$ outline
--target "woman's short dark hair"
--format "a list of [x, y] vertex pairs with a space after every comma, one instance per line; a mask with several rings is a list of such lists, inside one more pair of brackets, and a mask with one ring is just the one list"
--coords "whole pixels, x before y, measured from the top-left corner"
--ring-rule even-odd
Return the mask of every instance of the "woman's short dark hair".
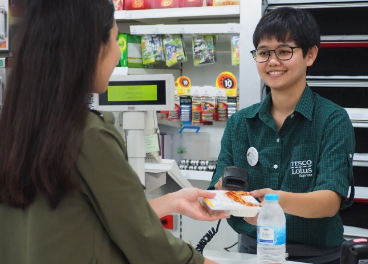
[[47, 197], [52, 207], [56, 207], [64, 196], [76, 187], [71, 175], [81, 143], [88, 110], [88, 98], [94, 86], [96, 67], [101, 48], [110, 40], [110, 30], [114, 24], [114, 4], [109, 0], [28, 0], [26, 12], [19, 34], [15, 56], [5, 93], [5, 98], [0, 118], [0, 202], [10, 206], [24, 208], [30, 205], [37, 194]]
[[303, 56], [306, 56], [308, 50], [316, 45], [319, 49], [320, 43], [320, 33], [319, 28], [314, 18], [310, 12], [306, 10], [289, 7], [282, 7], [275, 9], [268, 12], [263, 16], [257, 26], [253, 35], [253, 43], [256, 49], [261, 39], [270, 39], [274, 38], [280, 42], [295, 41], [297, 46], [302, 47], [303, 52]]

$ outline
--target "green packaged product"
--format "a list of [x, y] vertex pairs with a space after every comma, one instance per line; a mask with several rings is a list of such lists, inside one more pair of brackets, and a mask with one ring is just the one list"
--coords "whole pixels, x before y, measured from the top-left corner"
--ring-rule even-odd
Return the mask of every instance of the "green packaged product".
[[197, 66], [209, 64], [212, 64], [216, 62], [215, 51], [215, 36], [213, 35], [196, 35], [194, 36], [193, 37], [192, 43], [193, 49], [193, 57], [194, 65]]
[[128, 58], [127, 53], [127, 34], [123, 33], [120, 33], [119, 32], [117, 41], [120, 49], [120, 55], [119, 66], [122, 67], [128, 67], [127, 58]]
[[142, 57], [143, 63], [144, 65], [153, 64], [159, 62], [164, 62], [165, 60], [164, 52], [163, 48], [161, 35], [157, 34], [150, 34], [142, 36], [142, 42], [141, 40], [142, 48]]

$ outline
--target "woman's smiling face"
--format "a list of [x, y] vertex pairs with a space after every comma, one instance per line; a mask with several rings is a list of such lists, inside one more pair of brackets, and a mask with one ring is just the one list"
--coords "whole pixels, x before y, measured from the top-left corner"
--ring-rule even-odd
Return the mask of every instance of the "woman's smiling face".
[[[271, 51], [271, 55], [268, 61], [261, 63], [256, 63], [259, 74], [262, 79], [271, 89], [280, 90], [286, 90], [301, 86], [305, 87], [306, 79], [306, 69], [313, 64], [317, 54], [317, 46], [308, 51], [307, 55], [303, 58], [303, 52], [301, 48], [297, 48], [293, 49], [293, 55], [291, 59], [282, 61], [278, 59], [273, 51]], [[257, 49], [273, 50], [280, 47], [296, 47], [298, 46], [294, 41], [290, 41], [283, 43], [278, 41], [274, 38], [269, 39], [265, 38], [260, 40]]]

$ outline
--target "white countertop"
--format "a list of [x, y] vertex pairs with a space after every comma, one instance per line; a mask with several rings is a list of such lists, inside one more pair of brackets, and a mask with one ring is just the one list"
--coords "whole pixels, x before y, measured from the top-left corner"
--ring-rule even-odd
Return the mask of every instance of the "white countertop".
[[[235, 252], [230, 252], [214, 250], [206, 250], [206, 248], [203, 252], [203, 255], [208, 258], [219, 263], [220, 264], [256, 264], [256, 255], [252, 254], [241, 253]], [[301, 264], [301, 262], [297, 262], [287, 261], [284, 263], [294, 263]]]

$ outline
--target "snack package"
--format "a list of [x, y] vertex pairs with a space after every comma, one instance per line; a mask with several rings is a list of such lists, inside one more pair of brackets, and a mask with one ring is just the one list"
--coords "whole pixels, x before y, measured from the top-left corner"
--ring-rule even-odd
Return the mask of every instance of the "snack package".
[[201, 203], [207, 210], [211, 215], [216, 215], [223, 212], [227, 215], [230, 215], [242, 217], [252, 217], [256, 216], [261, 209], [260, 203], [252, 196], [247, 192], [230, 191], [222, 190], [211, 190], [211, 192], [216, 192], [216, 196], [213, 198], [200, 198]]
[[193, 56], [194, 66], [199, 66], [203, 65], [212, 64], [216, 62], [215, 49], [215, 36], [213, 35], [195, 35], [192, 40], [193, 52]]
[[240, 64], [240, 37], [237, 33], [237, 35], [232, 35], [231, 38], [231, 43], [232, 65], [237, 66]]
[[149, 66], [143, 64], [142, 53], [141, 41], [141, 37], [135, 35], [127, 34], [127, 59], [127, 63], [129, 68], [148, 68]]
[[169, 67], [181, 62], [187, 61], [187, 58], [185, 52], [185, 47], [182, 35], [180, 34], [168, 34], [163, 36], [163, 44], [165, 57], [166, 61], [166, 65]]
[[119, 67], [128, 67], [128, 61], [127, 63], [128, 58], [127, 49], [127, 34], [123, 33], [118, 33], [118, 40], [117, 40], [120, 50], [120, 54]]
[[142, 48], [142, 57], [143, 63], [144, 65], [153, 64], [159, 62], [164, 62], [165, 60], [164, 52], [162, 44], [162, 40], [161, 35], [157, 34], [150, 34], [142, 36], [141, 40]]

